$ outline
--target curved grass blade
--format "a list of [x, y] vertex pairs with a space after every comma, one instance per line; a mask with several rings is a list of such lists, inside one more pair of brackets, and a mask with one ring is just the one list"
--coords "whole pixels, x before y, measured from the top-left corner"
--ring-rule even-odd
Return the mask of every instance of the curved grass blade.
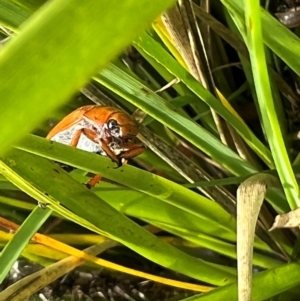
[[[98, 228], [98, 232], [123, 244], [147, 258], [161, 265], [200, 280], [217, 285], [223, 285], [230, 281], [234, 281], [235, 277], [228, 269], [194, 258], [182, 252], [157, 238], [144, 229], [140, 227], [113, 208], [94, 194], [84, 186], [73, 179], [64, 171], [48, 160], [19, 150], [14, 149], [2, 160], [15, 172], [21, 175], [28, 182], [38, 190], [47, 192], [51, 199], [51, 204], [60, 203]], [[172, 190], [168, 189], [160, 192], [160, 195], [167, 194], [172, 194]]]
[[[135, 190], [102, 181], [101, 181], [97, 187], [93, 189], [93, 192], [119, 211], [129, 216], [141, 219], [151, 224], [185, 239], [224, 255], [236, 258], [236, 246], [235, 248], [236, 237], [235, 233], [223, 229], [214, 223], [191, 214], [155, 198]], [[93, 244], [102, 242], [104, 238], [93, 234], [94, 240], [90, 240], [87, 235], [83, 235], [81, 239], [78, 235], [67, 234], [62, 236], [55, 236], [51, 235], [52, 238], [61, 237], [57, 239], [70, 244]], [[282, 262], [271, 258], [267, 256], [254, 253], [254, 265], [269, 268], [278, 266]], [[267, 245], [256, 238], [255, 243], [255, 248], [269, 253], [273, 251]], [[88, 181], [87, 176], [77, 179], [81, 184]], [[18, 206], [22, 208], [26, 208], [25, 203], [20, 201], [16, 201]], [[122, 196], [122, 202], [115, 196], [120, 193]], [[159, 208], [160, 214], [157, 216], [157, 208]], [[15, 204], [12, 201], [12, 206]]]
[[[105, 158], [69, 147], [61, 144], [50, 142], [41, 138], [29, 135], [27, 139], [22, 142], [21, 148], [27, 151], [35, 153], [56, 161], [71, 165], [80, 169], [103, 175], [105, 178], [118, 182], [123, 185], [142, 192], [154, 197], [161, 201], [166, 202], [194, 215], [200, 217], [205, 220], [210, 220], [211, 223], [217, 222], [218, 227], [226, 229], [231, 232], [234, 227], [236, 222], [234, 218], [226, 212], [217, 204], [207, 199], [188, 190], [182, 190], [180, 185], [176, 184], [165, 179], [141, 170], [128, 166], [124, 166], [118, 170], [111, 168], [113, 165]], [[282, 198], [280, 191], [276, 190], [274, 194], [270, 194], [280, 205]], [[291, 248], [287, 241], [280, 242], [288, 253], [291, 253]], [[273, 246], [274, 250], [279, 249]]]
[[[280, 267], [261, 272], [253, 276], [253, 282], [252, 301], [261, 301], [266, 300], [300, 284], [300, 263], [291, 263], [289, 264], [283, 265]], [[238, 300], [237, 291], [237, 282], [223, 287], [222, 288], [218, 288], [211, 292], [204, 294], [199, 295], [181, 300], [182, 301], [206, 301], [225, 300], [236, 301]]]
[[[26, 181], [17, 173], [7, 165], [0, 160], [0, 172], [8, 179], [17, 187], [23, 191], [26, 191], [28, 195], [29, 195], [43, 204], [47, 204], [51, 203], [51, 199], [48, 194], [46, 188], [43, 192], [39, 190], [28, 182]], [[56, 203], [52, 203], [52, 207], [59, 215], [72, 220], [76, 220], [80, 224], [85, 227], [93, 231], [98, 230], [95, 226], [85, 220], [74, 214], [65, 208], [60, 206]], [[12, 160], [10, 164], [14, 165], [16, 163]]]
[[[115, 208], [127, 215], [142, 219], [162, 229], [172, 233], [196, 244], [232, 258], [236, 258], [236, 237], [231, 235], [208, 221], [202, 220], [177, 208], [166, 203], [162, 203], [152, 197], [146, 196], [137, 191], [131, 190], [108, 183], [103, 182], [94, 190], [96, 194], [100, 196]], [[277, 266], [284, 262], [270, 259], [265, 256], [257, 256], [254, 260], [256, 265], [270, 268]], [[255, 244], [257, 248], [268, 252], [272, 252], [269, 248], [257, 239]], [[117, 191], [122, 191], [122, 204], [114, 196]], [[155, 214], [158, 207], [160, 212], [159, 216]], [[229, 240], [233, 243], [228, 243]]]
[[49, 141], [39, 137], [30, 135], [19, 144], [19, 148], [41, 156], [73, 166], [80, 169], [102, 175], [106, 178], [131, 188], [152, 196], [160, 200], [171, 204], [181, 209], [206, 220], [215, 221], [218, 226], [235, 233], [235, 220], [223, 209], [217, 204], [208, 199], [185, 188], [178, 184], [158, 176], [128, 165], [115, 169], [115, 165], [107, 158], [94, 154], [83, 151], [61, 144]]
[[[176, 184], [165, 179], [141, 170], [136, 169], [130, 166], [125, 166], [121, 169], [115, 169], [108, 167], [113, 165], [105, 158], [69, 147], [61, 144], [50, 142], [41, 138], [30, 135], [22, 142], [21, 148], [27, 151], [35, 153], [56, 161], [71, 165], [80, 169], [102, 175], [106, 178], [118, 182], [123, 185], [142, 192], [154, 197], [161, 201], [166, 202], [194, 215], [199, 217], [212, 223], [216, 220], [216, 225], [220, 228], [235, 232], [235, 219], [221, 208], [219, 205], [207, 199], [188, 190], [182, 190], [180, 185]], [[270, 199], [275, 200], [278, 204], [279, 208], [285, 204], [283, 196], [278, 190], [269, 192]], [[283, 240], [280, 243], [287, 253], [291, 253], [291, 247], [288, 242]], [[272, 246], [273, 249], [278, 251], [276, 246]], [[170, 193], [170, 187], [173, 193]]]

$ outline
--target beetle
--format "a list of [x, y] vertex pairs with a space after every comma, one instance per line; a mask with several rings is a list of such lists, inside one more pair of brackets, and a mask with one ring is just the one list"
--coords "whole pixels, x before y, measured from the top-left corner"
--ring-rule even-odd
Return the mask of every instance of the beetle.
[[72, 112], [60, 121], [49, 133], [46, 138], [58, 142], [78, 148], [86, 151], [98, 153], [104, 156], [108, 156], [112, 161], [117, 163], [118, 167], [122, 166], [123, 161], [137, 156], [144, 151], [144, 146], [135, 142], [135, 139], [138, 133], [138, 126], [128, 114], [115, 107], [109, 107], [97, 105], [88, 105], [79, 108]]

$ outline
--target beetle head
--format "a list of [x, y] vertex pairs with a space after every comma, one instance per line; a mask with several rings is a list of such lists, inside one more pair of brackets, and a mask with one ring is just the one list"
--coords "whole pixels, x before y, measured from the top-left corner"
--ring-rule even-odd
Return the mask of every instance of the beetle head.
[[138, 133], [138, 127], [137, 125], [127, 113], [121, 112], [117, 112], [111, 116], [107, 123], [107, 129], [109, 133], [112, 137], [126, 139], [131, 139], [135, 137]]

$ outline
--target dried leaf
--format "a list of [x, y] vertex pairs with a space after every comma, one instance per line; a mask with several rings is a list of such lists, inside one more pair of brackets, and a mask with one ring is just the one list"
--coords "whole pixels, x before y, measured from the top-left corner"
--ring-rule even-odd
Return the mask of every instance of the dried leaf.
[[274, 223], [270, 229], [268, 230], [271, 231], [278, 228], [289, 228], [296, 227], [300, 225], [300, 208], [298, 208], [296, 209], [291, 211], [285, 214], [279, 215], [276, 216]]

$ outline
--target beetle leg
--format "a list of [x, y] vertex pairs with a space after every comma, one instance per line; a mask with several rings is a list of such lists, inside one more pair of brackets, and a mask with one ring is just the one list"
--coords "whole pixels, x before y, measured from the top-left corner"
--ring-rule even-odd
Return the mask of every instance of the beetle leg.
[[112, 161], [118, 164], [119, 167], [119, 161], [118, 157], [115, 154], [110, 148], [105, 140], [101, 139], [100, 140], [100, 144], [102, 149], [104, 150], [108, 157], [110, 157]]
[[79, 141], [81, 135], [83, 131], [81, 128], [80, 130], [76, 131], [71, 141], [70, 146], [75, 147], [76, 147]]
[[82, 131], [85, 136], [91, 140], [96, 143], [98, 143], [98, 138], [97, 140], [98, 136], [97, 133], [94, 131], [89, 129], [83, 128]]
[[89, 129], [83, 129], [83, 133], [87, 136], [86, 137], [90, 139], [96, 143], [99, 143], [99, 145], [101, 148], [113, 162], [119, 163], [119, 161], [117, 157], [113, 152], [108, 145], [107, 141], [104, 139], [99, 139], [99, 136], [93, 131]]
[[145, 147], [141, 144], [136, 144], [132, 143], [134, 144], [130, 145], [129, 150], [126, 151], [120, 154], [119, 158], [129, 159], [135, 157], [139, 155], [144, 151]]
[[101, 181], [102, 177], [101, 175], [95, 175], [85, 184], [88, 189], [91, 189], [92, 188]]
[[[86, 129], [81, 129], [76, 132], [75, 133], [71, 141], [70, 145], [74, 147], [76, 147], [79, 141], [81, 134], [84, 134], [85, 136], [93, 141], [94, 141], [95, 137], [94, 135], [93, 137], [93, 133], [91, 130], [88, 134]], [[95, 175], [85, 184], [88, 189], [90, 189], [92, 188], [101, 181], [102, 177], [101, 175]]]
[[[83, 129], [79, 131], [78, 138], [77, 136], [77, 132], [71, 142], [77, 138], [76, 144], [77, 145], [81, 134], [83, 133], [87, 138], [94, 142], [98, 143], [98, 141], [95, 141], [97, 137], [97, 135], [92, 131], [87, 129]], [[97, 175], [97, 174], [93, 176], [85, 185], [88, 189], [90, 189], [92, 188], [101, 181], [102, 177], [101, 175]]]

